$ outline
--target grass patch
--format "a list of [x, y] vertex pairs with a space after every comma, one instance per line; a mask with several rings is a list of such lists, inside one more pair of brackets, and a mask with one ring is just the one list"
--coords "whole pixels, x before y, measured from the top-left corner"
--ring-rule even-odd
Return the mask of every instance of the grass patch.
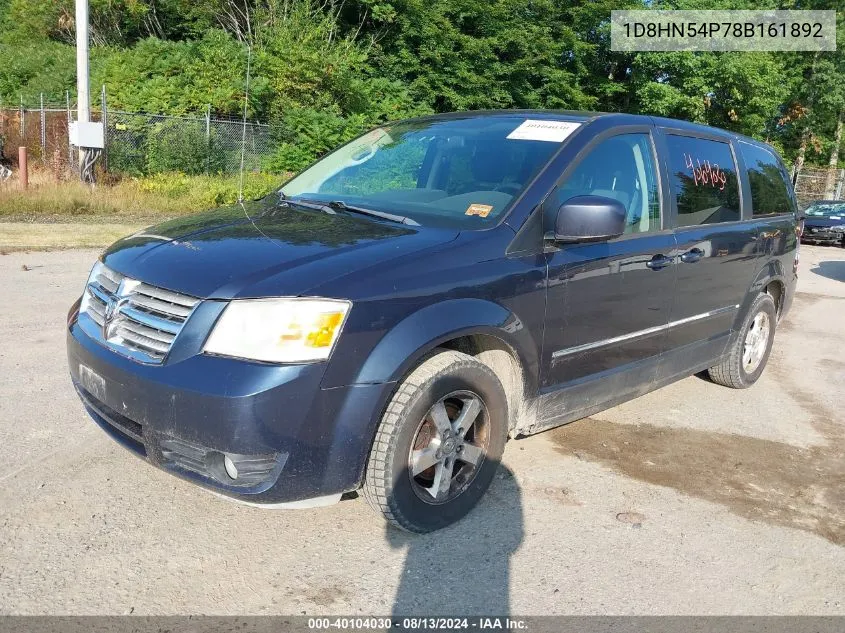
[[[31, 174], [29, 190], [23, 190], [16, 179], [0, 183], [0, 222], [63, 223], [80, 223], [144, 224], [237, 202], [238, 176], [188, 176], [181, 174], [161, 174], [139, 179], [125, 179], [112, 185], [99, 185], [92, 188], [75, 181], [56, 179], [51, 173], [35, 171]], [[244, 198], [253, 199], [268, 194], [286, 180], [283, 176], [259, 173], [248, 173], [244, 179]]]
[[[125, 179], [111, 185], [99, 185], [93, 188], [72, 180], [58, 180], [49, 172], [35, 171], [31, 172], [29, 189], [23, 191], [16, 178], [0, 183], [0, 252], [81, 248], [101, 248], [145, 226], [178, 216], [235, 203], [238, 195], [238, 176], [187, 176], [183, 174], [160, 174], [138, 179]], [[251, 199], [262, 197], [277, 188], [287, 179], [283, 176], [249, 172], [244, 178], [244, 198]]]
[[0, 254], [17, 251], [48, 250], [58, 250], [76, 248], [103, 248], [120, 238], [138, 231], [145, 224], [117, 223], [36, 223], [0, 222]]

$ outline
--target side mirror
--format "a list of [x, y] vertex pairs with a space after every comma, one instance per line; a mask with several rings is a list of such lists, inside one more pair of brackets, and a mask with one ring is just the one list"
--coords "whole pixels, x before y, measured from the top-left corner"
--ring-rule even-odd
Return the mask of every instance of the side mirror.
[[585, 195], [571, 198], [559, 207], [556, 218], [554, 232], [554, 240], [562, 242], [578, 242], [605, 241], [622, 235], [625, 230], [627, 213], [625, 208], [618, 200], [600, 196]]

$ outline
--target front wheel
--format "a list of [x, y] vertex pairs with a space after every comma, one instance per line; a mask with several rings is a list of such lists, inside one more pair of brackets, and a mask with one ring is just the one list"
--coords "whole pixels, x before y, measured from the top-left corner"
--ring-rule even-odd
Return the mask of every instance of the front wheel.
[[404, 379], [392, 398], [380, 423], [367, 466], [363, 494], [369, 504], [395, 526], [411, 532], [426, 533], [446, 526], [465, 516], [478, 502], [489, 486], [496, 472], [506, 441], [508, 425], [507, 401], [502, 385], [491, 369], [471, 356], [451, 350], [442, 350], [429, 357]]
[[770, 295], [763, 293], [756, 297], [740, 329], [727, 354], [720, 363], [708, 370], [709, 377], [716, 383], [737, 389], [748, 388], [758, 380], [764, 369], [771, 351], [777, 320], [777, 313], [773, 299]]

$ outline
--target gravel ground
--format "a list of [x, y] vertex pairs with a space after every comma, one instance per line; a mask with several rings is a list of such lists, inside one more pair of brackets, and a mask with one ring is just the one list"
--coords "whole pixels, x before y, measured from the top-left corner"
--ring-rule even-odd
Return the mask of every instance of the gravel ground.
[[841, 404], [845, 386], [845, 249], [806, 246], [802, 248], [801, 279], [793, 310], [780, 326], [767, 372], [751, 391], [732, 391], [695, 376], [584, 421], [507, 445], [503, 468], [488, 496], [467, 519], [446, 530], [419, 538], [390, 529], [359, 499], [315, 510], [269, 511], [232, 504], [146, 465], [115, 444], [87, 418], [67, 378], [64, 344], [64, 313], [80, 291], [95, 252], [15, 253], [0, 257], [0, 436], [0, 504], [0, 614], [386, 614], [391, 613], [646, 614], [845, 614], [845, 417]]

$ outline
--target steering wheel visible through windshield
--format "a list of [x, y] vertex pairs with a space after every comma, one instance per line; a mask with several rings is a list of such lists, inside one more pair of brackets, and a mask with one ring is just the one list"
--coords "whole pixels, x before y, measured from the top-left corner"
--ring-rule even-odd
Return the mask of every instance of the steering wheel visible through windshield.
[[462, 118], [407, 121], [374, 129], [328, 155], [292, 179], [280, 190], [286, 197], [324, 203], [337, 202], [406, 217], [422, 225], [465, 229], [484, 228], [494, 225], [510, 205], [559, 148], [566, 136], [578, 127], [579, 123], [548, 119], [531, 120], [525, 115], [487, 115]]

